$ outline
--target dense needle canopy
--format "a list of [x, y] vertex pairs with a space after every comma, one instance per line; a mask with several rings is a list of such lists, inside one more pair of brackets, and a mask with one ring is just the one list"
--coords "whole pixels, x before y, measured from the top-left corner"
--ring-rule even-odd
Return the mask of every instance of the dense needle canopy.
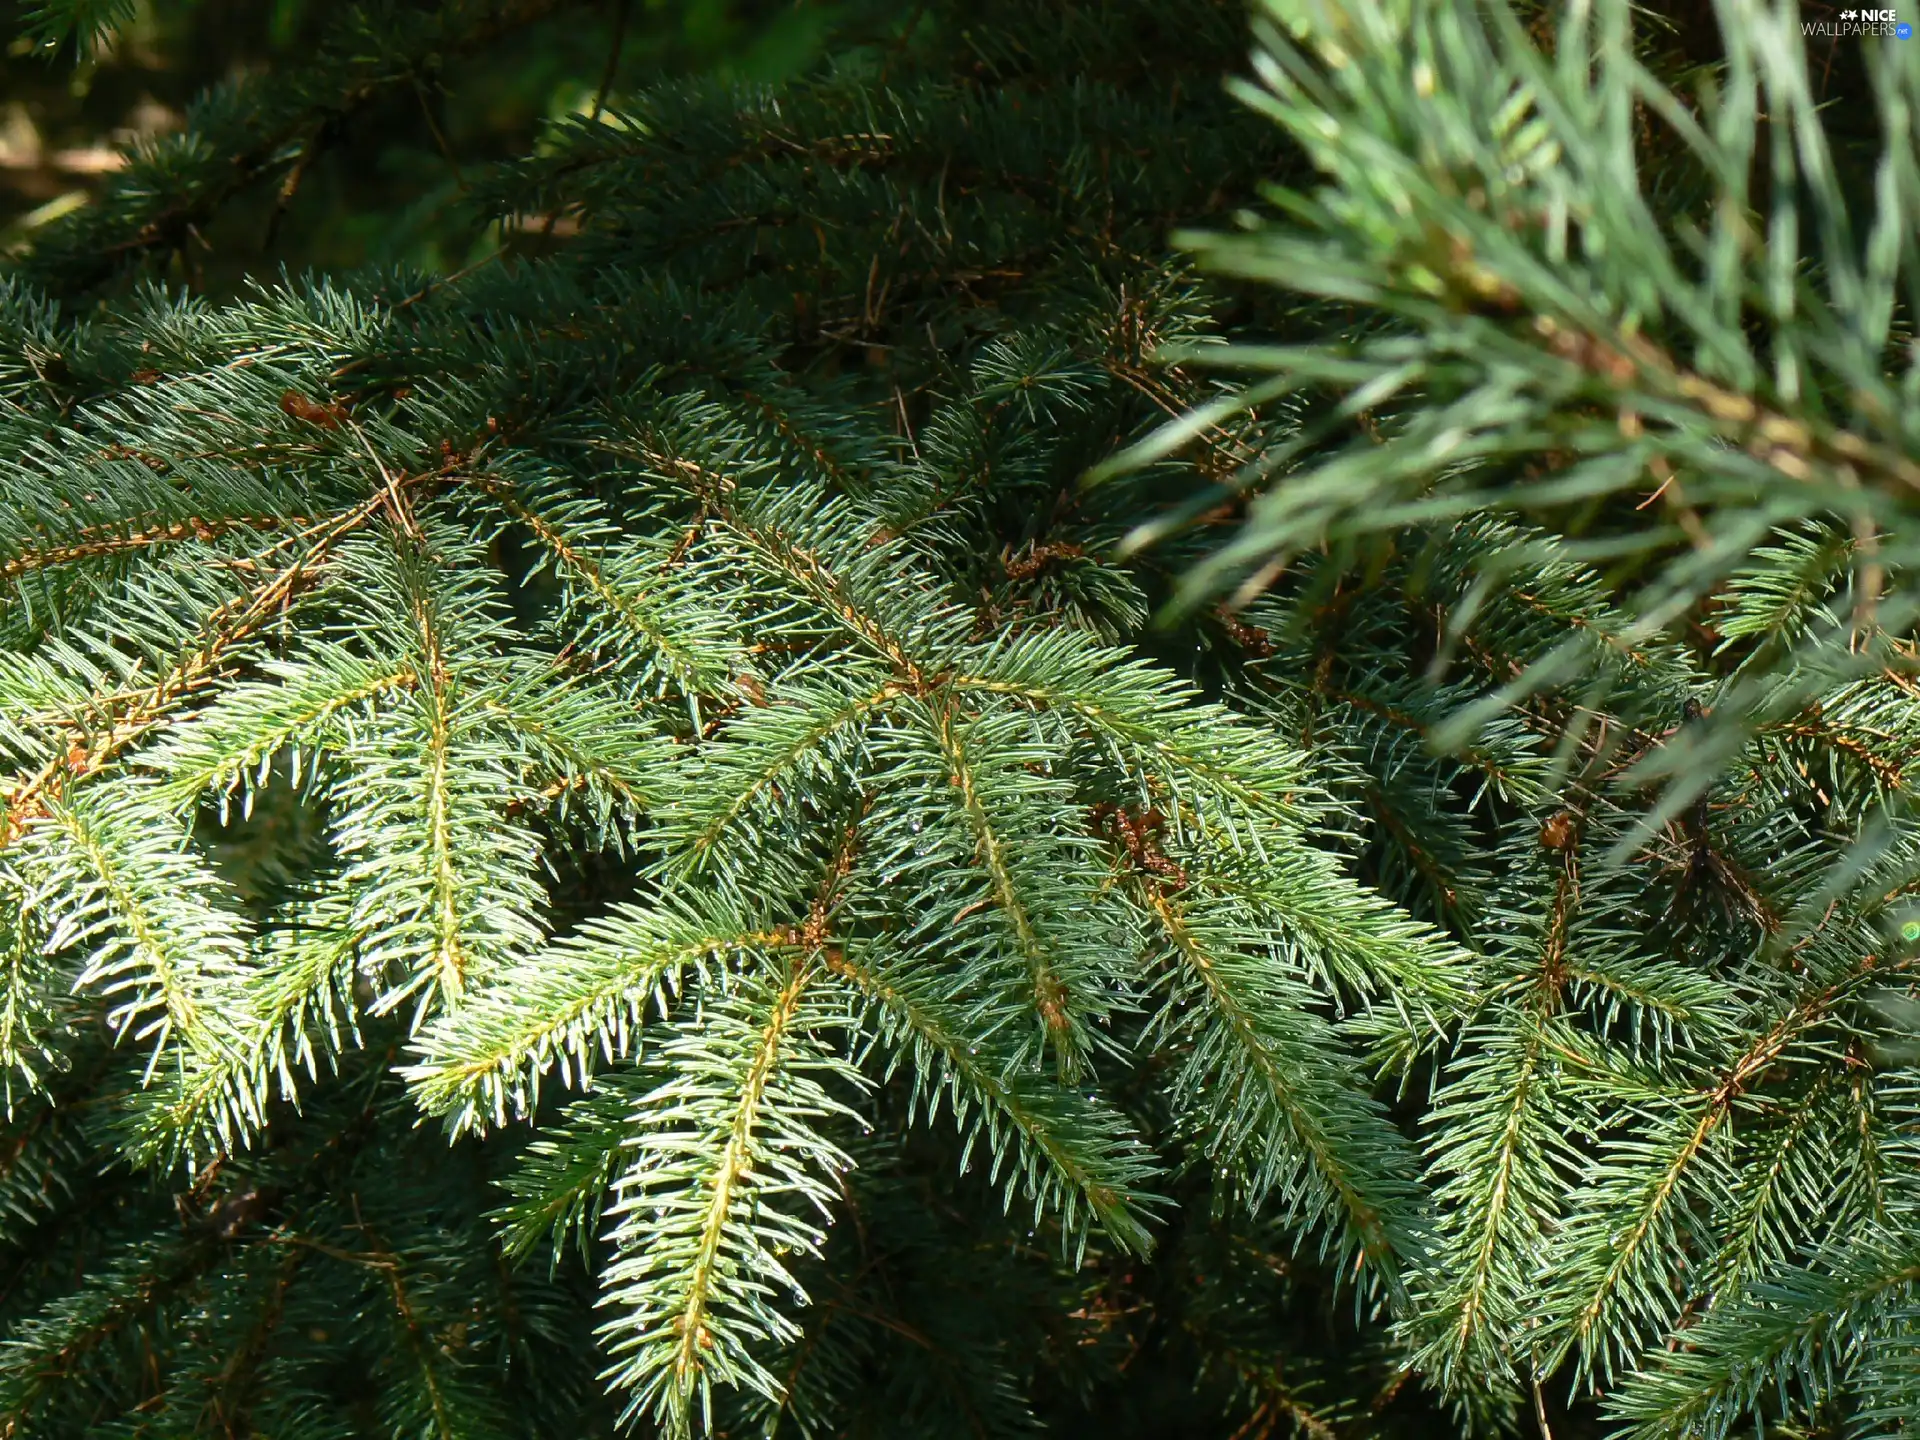
[[[0, 280], [1, 1061], [0, 1422], [14, 1436], [1026, 1435], [1665, 1435], [1901, 1433], [1920, 1412], [1920, 1222], [1914, 1209], [1915, 685], [1908, 553], [1920, 394], [1912, 347], [1920, 52], [1869, 36], [1849, 61], [1875, 123], [1830, 124], [1797, 22], [1733, 0], [1716, 27], [1664, 28], [1610, 0], [1560, 13], [1422, 3], [1186, 3], [823, 5], [783, 42], [796, 77], [756, 86], [661, 49], [658, 8], [455, 0], [302, 13], [311, 41], [208, 95], [69, 214], [22, 229]], [[363, 124], [410, 96], [449, 185], [408, 264], [340, 272], [270, 268], [286, 233], [318, 261], [352, 229], [298, 218], [323, 156], [383, 153]], [[590, 22], [632, 44], [634, 81], [610, 63], [517, 160], [462, 155], [457, 86]], [[127, 7], [64, 3], [33, 11], [34, 34], [84, 50], [126, 30]]]

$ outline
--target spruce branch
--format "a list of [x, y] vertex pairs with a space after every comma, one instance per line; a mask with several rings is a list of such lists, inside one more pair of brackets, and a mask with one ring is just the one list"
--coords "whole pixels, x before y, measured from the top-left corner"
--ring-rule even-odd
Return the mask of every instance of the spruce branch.
[[557, 1063], [562, 1083], [590, 1089], [595, 1064], [636, 1058], [650, 1010], [664, 1017], [683, 988], [697, 978], [717, 984], [725, 971], [760, 956], [764, 962], [801, 942], [797, 930], [756, 927], [729, 907], [709, 903], [703, 907], [628, 908], [598, 919], [515, 967], [422, 1033], [417, 1044], [418, 1061], [407, 1073], [425, 1110], [446, 1115], [455, 1131], [494, 1126], [534, 1112], [543, 1074]]
[[[1810, 1400], [1842, 1384], [1881, 1326], [1901, 1324], [1899, 1302], [1909, 1299], [1920, 1278], [1920, 1255], [1901, 1234], [1869, 1231], [1851, 1240], [1828, 1268], [1791, 1273], [1752, 1287], [1735, 1302], [1717, 1308], [1686, 1334], [1686, 1343], [1663, 1355], [1657, 1365], [1630, 1377], [1609, 1403], [1609, 1413], [1632, 1424], [1626, 1434], [1641, 1437], [1696, 1435], [1718, 1439], [1771, 1397], [1811, 1391]], [[1895, 1344], [1910, 1343], [1911, 1335], [1894, 1330], [1887, 1335]]]
[[823, 972], [819, 952], [798, 952], [763, 975], [747, 973], [723, 989], [703, 994], [692, 1025], [684, 1023], [661, 1042], [657, 1060], [668, 1067], [634, 1112], [629, 1164], [617, 1183], [606, 1302], [616, 1313], [603, 1327], [613, 1361], [609, 1377], [632, 1392], [627, 1409], [678, 1432], [709, 1419], [716, 1382], [777, 1395], [777, 1379], [754, 1351], [795, 1333], [773, 1302], [797, 1288], [784, 1256], [815, 1254], [835, 1197], [830, 1180], [849, 1163], [847, 1155], [817, 1131], [821, 1122], [850, 1112], [822, 1084], [826, 1078], [856, 1084], [857, 1074], [816, 1047], [846, 1020], [813, 993]]

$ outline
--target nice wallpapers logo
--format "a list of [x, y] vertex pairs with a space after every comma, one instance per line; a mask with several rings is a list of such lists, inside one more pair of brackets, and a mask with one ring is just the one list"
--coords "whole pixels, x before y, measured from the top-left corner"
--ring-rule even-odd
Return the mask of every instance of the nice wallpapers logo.
[[1899, 18], [1897, 12], [1891, 9], [1846, 9], [1840, 11], [1836, 19], [1803, 22], [1803, 36], [1884, 36], [1904, 40], [1912, 38], [1914, 25]]

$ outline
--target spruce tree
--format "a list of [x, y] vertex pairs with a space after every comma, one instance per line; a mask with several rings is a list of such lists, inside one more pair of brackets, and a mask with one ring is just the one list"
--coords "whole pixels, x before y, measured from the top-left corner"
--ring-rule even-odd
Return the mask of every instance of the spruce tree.
[[[1270, 6], [1240, 98], [1219, 91], [1248, 48], [1237, 5], [991, 1], [847, 14], [832, 65], [779, 90], [684, 82], [614, 96], [468, 187], [499, 245], [468, 272], [270, 278], [230, 299], [194, 293], [193, 246], [224, 208], [295, 184], [312, 136], [542, 7], [460, 3], [347, 7], [305, 68], [229, 88], [14, 261], [0, 304], [5, 938], [6, 1216], [0, 1404], [10, 1434], [356, 1436], [1222, 1434], [1901, 1432], [1918, 1412], [1920, 1222], [1914, 1218], [1912, 652], [1901, 528], [1913, 459], [1914, 50], [1869, 52], [1883, 144], [1862, 172], [1829, 137], [1786, 13], [1728, 0], [1714, 64], [1690, 75], [1620, 0], [1548, 16], [1402, 0]], [[44, 9], [52, 36], [114, 21], [92, 4]]]

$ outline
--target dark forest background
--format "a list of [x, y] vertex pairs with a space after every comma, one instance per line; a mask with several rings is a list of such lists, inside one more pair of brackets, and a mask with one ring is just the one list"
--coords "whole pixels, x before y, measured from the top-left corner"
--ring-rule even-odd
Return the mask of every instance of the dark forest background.
[[[526, 154], [545, 121], [590, 109], [615, 89], [695, 74], [774, 83], [808, 68], [833, 44], [859, 44], [912, 18], [883, 20], [887, 6], [856, 8], [828, 0], [608, 0], [598, 7], [542, 4], [519, 6], [524, 17], [480, 49], [442, 57], [436, 75], [389, 86], [329, 128], [290, 195], [271, 183], [230, 208], [201, 248], [207, 258], [193, 280], [216, 294], [229, 290], [250, 271], [398, 264], [451, 269], [471, 262], [511, 237], [477, 221], [460, 203], [472, 167]], [[331, 0], [141, 0], [132, 23], [91, 54], [37, 42], [32, 4], [0, 3], [0, 34], [8, 41], [0, 67], [0, 250], [18, 248], [37, 229], [85, 202], [119, 165], [118, 147], [179, 128], [188, 105], [209, 88], [295, 61], [313, 45], [337, 7]]]
[[[222, 210], [184, 281], [213, 295], [231, 293], [248, 274], [395, 264], [453, 271], [499, 248], [538, 249], [566, 226], [541, 215], [507, 226], [482, 220], [462, 202], [471, 170], [528, 153], [546, 121], [591, 110], [619, 91], [666, 79], [707, 76], [770, 84], [802, 73], [840, 50], [901, 44], [931, 16], [907, 0], [605, 0], [595, 8], [535, 0], [518, 7], [519, 19], [479, 48], [440, 57], [436, 73], [389, 84], [327, 128], [292, 188], [268, 182]], [[93, 51], [40, 39], [33, 0], [0, 0], [0, 254], [21, 248], [40, 227], [86, 203], [121, 163], [119, 148], [180, 128], [187, 108], [208, 89], [293, 62], [313, 47], [339, 0], [137, 0], [133, 21]], [[1682, 68], [1716, 59], [1718, 42], [1710, 0], [1676, 0], [1647, 7], [1668, 32]], [[1844, 114], [1848, 95], [1863, 95], [1856, 45], [1817, 38], [1809, 42], [1823, 96]], [[1802, 7], [1808, 20], [1833, 18], [1839, 5], [1813, 0]]]

